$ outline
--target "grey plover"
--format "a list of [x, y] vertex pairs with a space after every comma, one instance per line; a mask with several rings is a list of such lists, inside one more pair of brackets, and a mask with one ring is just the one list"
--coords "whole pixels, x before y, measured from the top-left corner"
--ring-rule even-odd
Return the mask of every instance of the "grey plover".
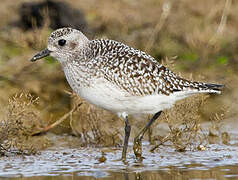
[[142, 130], [138, 134], [135, 138], [133, 147], [136, 157], [140, 158], [142, 151], [141, 141], [145, 133], [151, 125], [159, 116], [164, 109], [171, 108], [176, 101], [198, 93], [221, 93], [222, 85], [190, 81], [182, 78], [174, 73], [164, 66], [160, 64], [151, 56], [142, 51], [134, 49], [118, 41], [102, 39], [90, 40], [82, 33], [78, 30], [70, 28], [62, 28], [52, 32], [48, 40], [48, 47], [34, 56], [30, 61], [35, 61], [49, 55], [57, 59], [61, 64], [68, 82], [72, 89], [84, 99], [93, 104], [105, 109], [116, 113], [121, 117], [125, 119], [125, 133], [124, 144], [121, 158], [125, 161], [131, 127], [128, 120], [128, 114], [155, 114], [152, 118]]

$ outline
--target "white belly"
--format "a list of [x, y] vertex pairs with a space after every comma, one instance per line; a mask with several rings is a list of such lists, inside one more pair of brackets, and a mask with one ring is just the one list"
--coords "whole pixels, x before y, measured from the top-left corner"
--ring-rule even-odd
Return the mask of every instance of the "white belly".
[[159, 95], [137, 96], [133, 96], [124, 90], [121, 89], [114, 85], [109, 83], [102, 80], [97, 80], [89, 87], [72, 87], [76, 93], [80, 95], [84, 99], [91, 103], [96, 105], [100, 107], [120, 114], [124, 113], [129, 114], [152, 114], [165, 109], [170, 108], [174, 104], [175, 100], [171, 99], [171, 97], [166, 95]]

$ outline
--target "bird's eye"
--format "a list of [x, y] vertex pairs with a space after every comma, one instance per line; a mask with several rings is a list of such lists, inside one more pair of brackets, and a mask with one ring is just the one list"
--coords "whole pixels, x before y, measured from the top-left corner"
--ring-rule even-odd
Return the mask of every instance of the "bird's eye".
[[64, 46], [66, 44], [66, 40], [64, 39], [60, 39], [58, 42], [59, 47], [60, 46]]

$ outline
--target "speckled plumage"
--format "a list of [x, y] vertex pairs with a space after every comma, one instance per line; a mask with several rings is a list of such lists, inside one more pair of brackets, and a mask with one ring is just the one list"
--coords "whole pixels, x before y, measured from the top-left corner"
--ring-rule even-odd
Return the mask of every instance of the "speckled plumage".
[[162, 94], [168, 95], [174, 92], [191, 89], [196, 90], [202, 90], [206, 89], [205, 84], [203, 83], [192, 82], [181, 78], [172, 72], [167, 68], [157, 62], [154, 58], [142, 51], [134, 49], [122, 43], [116, 41], [110, 40], [94, 40], [90, 42], [89, 48], [93, 53], [93, 57], [94, 57], [92, 62], [94, 67], [101, 66], [98, 71], [103, 71], [104, 77], [109, 81], [116, 84], [119, 87], [127, 91], [131, 94], [136, 96], [140, 96]]
[[48, 42], [52, 42], [56, 39], [63, 36], [70, 34], [72, 31], [73, 33], [73, 29], [71, 28], [63, 28], [60, 30], [52, 32], [48, 40]]
[[[178, 100], [197, 93], [220, 93], [221, 85], [209, 84], [188, 81], [180, 77], [164, 66], [158, 63], [154, 58], [142, 51], [137, 50], [122, 43], [112, 40], [99, 39], [89, 41], [80, 31], [69, 28], [64, 28], [54, 31], [49, 38], [48, 45], [48, 49], [52, 51], [52, 56], [57, 58], [61, 63], [67, 79], [72, 89], [78, 93], [82, 97], [92, 103], [104, 108], [118, 113], [119, 115], [124, 113], [128, 114], [143, 113], [154, 113], [164, 109], [169, 108]], [[56, 42], [62, 38], [67, 40], [65, 47], [60, 47]]]
[[142, 51], [134, 49], [122, 43], [112, 40], [90, 40], [78, 30], [67, 28], [62, 28], [53, 32], [49, 38], [47, 48], [34, 56], [30, 61], [35, 61], [49, 55], [55, 57], [61, 64], [68, 82], [74, 91], [87, 101], [100, 107], [116, 113], [125, 119], [125, 133], [124, 144], [122, 154], [122, 161], [126, 160], [126, 155], [131, 128], [128, 118], [128, 114], [155, 114], [146, 125], [138, 134], [134, 140], [133, 150], [137, 158], [141, 159], [142, 148], [141, 143], [143, 137], [145, 133], [150, 127], [153, 122], [158, 118], [163, 110], [172, 107], [176, 101], [187, 97], [197, 93], [220, 93], [223, 85], [201, 83], [189, 81], [182, 78], [177, 75], [164, 66], [158, 63], [154, 58]]
[[74, 65], [78, 67], [81, 71], [86, 73], [82, 80], [79, 84], [84, 84], [89, 86], [88, 82], [92, 79], [100, 77], [105, 79], [134, 96], [140, 96], [162, 94], [169, 95], [172, 93], [180, 91], [187, 91], [191, 90], [196, 91], [205, 90], [213, 92], [214, 90], [207, 87], [205, 83], [192, 82], [184, 79], [180, 77], [174, 73], [164, 66], [158, 63], [154, 58], [142, 51], [134, 49], [122, 43], [112, 40], [99, 39], [99, 40], [91, 40], [84, 52], [86, 56], [83, 61], [79, 58], [75, 58], [72, 63]]

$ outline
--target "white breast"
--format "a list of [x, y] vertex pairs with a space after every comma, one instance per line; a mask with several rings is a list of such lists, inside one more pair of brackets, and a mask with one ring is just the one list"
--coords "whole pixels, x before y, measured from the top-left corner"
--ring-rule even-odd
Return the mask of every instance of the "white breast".
[[111, 111], [116, 112], [124, 111], [125, 107], [122, 102], [126, 100], [128, 98], [129, 94], [125, 91], [123, 91], [119, 89], [115, 86], [100, 79], [96, 79], [87, 87], [74, 88], [74, 91], [78, 94], [84, 99], [90, 102], [91, 103], [96, 105], [100, 107]]
[[171, 108], [176, 101], [180, 99], [187, 97], [185, 96], [182, 97], [180, 93], [175, 93], [168, 96], [167, 95], [157, 94], [152, 95], [140, 96], [133, 95], [124, 90], [119, 87], [114, 83], [107, 80], [101, 77], [89, 77], [89, 74], [85, 72], [79, 72], [79, 70], [73, 70], [73, 68], [69, 69], [68, 68], [64, 68], [65, 75], [72, 89], [81, 97], [87, 101], [97, 106], [116, 113], [119, 114], [125, 113], [128, 114], [153, 114], [159, 111], [166, 109]]
[[119, 88], [117, 86], [99, 79], [93, 82], [89, 87], [82, 87], [78, 88], [72, 87], [74, 91], [78, 94], [84, 99], [93, 104], [110, 111], [120, 114], [124, 113], [129, 114], [153, 114], [159, 111], [172, 107], [176, 99], [170, 96], [164, 95], [158, 95], [138, 96], [134, 96]]

